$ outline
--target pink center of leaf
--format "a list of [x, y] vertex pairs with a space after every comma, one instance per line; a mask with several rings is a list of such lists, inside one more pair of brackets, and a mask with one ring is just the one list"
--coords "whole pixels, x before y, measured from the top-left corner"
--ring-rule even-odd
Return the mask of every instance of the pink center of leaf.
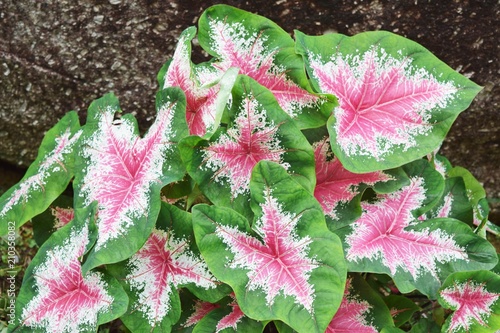
[[338, 97], [339, 105], [334, 111], [336, 121], [335, 128], [338, 142], [347, 155], [359, 154], [373, 157], [379, 160], [386, 154], [394, 150], [394, 146], [400, 146], [404, 151], [417, 145], [414, 136], [428, 133], [432, 127], [430, 120], [434, 108], [444, 108], [457, 89], [449, 83], [440, 83], [429, 73], [422, 69], [411, 68], [409, 59], [398, 60], [387, 54], [384, 50], [373, 47], [361, 56], [351, 56], [333, 55], [330, 62], [324, 63], [313, 54], [309, 55], [312, 69], [322, 92], [333, 94]]
[[152, 234], [141, 250], [136, 253], [130, 260], [128, 264], [130, 272], [127, 276], [128, 282], [138, 295], [138, 302], [137, 307], [147, 318], [151, 325], [161, 321], [167, 314], [170, 308], [170, 297], [173, 289], [182, 284], [193, 283], [206, 289], [215, 288], [215, 279], [210, 273], [204, 262], [188, 248], [189, 244], [184, 240], [175, 238], [172, 232], [168, 233], [160, 230], [154, 230]]
[[171, 150], [173, 145], [169, 140], [172, 135], [171, 125], [175, 106], [171, 103], [162, 107], [158, 112], [157, 118], [145, 137], [141, 139], [137, 135], [131, 122], [124, 120], [120, 124], [112, 125], [114, 110], [110, 108], [103, 112], [99, 119], [99, 129], [93, 137], [88, 139], [86, 143], [89, 147], [84, 152], [89, 159], [89, 163], [83, 183], [81, 196], [85, 197], [85, 203], [89, 204], [96, 199], [99, 204], [98, 222], [99, 234], [95, 250], [101, 249], [109, 240], [125, 235], [135, 220], [146, 217], [150, 200], [149, 193], [151, 186], [159, 183], [162, 176], [165, 157]]
[[314, 298], [314, 287], [308, 281], [310, 272], [317, 267], [317, 263], [307, 255], [311, 241], [309, 237], [297, 238], [294, 229], [301, 216], [295, 216], [282, 212], [281, 208], [275, 198], [268, 197], [263, 205], [263, 217], [255, 223], [256, 231], [263, 237], [263, 242], [246, 234], [241, 232], [235, 228], [219, 226], [216, 233], [228, 246], [235, 257], [229, 267], [247, 269], [248, 282], [247, 289], [251, 290], [262, 289], [265, 293], [266, 302], [269, 306], [273, 305], [276, 296], [282, 291], [284, 295], [291, 296], [309, 312], [313, 312], [312, 305]]
[[286, 68], [274, 64], [274, 57], [277, 51], [266, 46], [267, 36], [262, 32], [251, 32], [240, 22], [230, 24], [215, 20], [211, 22], [212, 42], [212, 46], [220, 57], [221, 62], [214, 65], [222, 72], [226, 71], [229, 67], [239, 67], [240, 73], [251, 77], [271, 91], [284, 111], [292, 117], [297, 116], [302, 108], [311, 106], [315, 104], [319, 101], [318, 97], [301, 88], [286, 76]]
[[90, 272], [84, 277], [82, 275], [81, 264], [78, 259], [84, 252], [88, 239], [88, 231], [86, 228], [80, 232], [73, 231], [67, 242], [62, 246], [56, 247], [47, 253], [47, 260], [34, 269], [34, 275], [37, 294], [22, 311], [23, 324], [30, 327], [41, 328], [46, 332], [53, 333], [67, 333], [80, 331], [83, 326], [97, 328], [98, 314], [108, 309], [114, 299], [106, 292], [107, 284], [103, 281], [100, 273]]
[[260, 105], [255, 99], [249, 96], [242, 103], [242, 108], [233, 128], [228, 129], [227, 134], [221, 135], [217, 142], [212, 143], [205, 151], [206, 166], [216, 172], [214, 178], [217, 182], [226, 179], [230, 184], [231, 193], [233, 197], [248, 192], [250, 176], [253, 168], [259, 161], [264, 160], [274, 161], [281, 164], [286, 168], [287, 164], [281, 162], [281, 157], [285, 150], [280, 147], [280, 143], [276, 136], [278, 126], [266, 122], [266, 113], [264, 110], [260, 111]]
[[456, 330], [464, 330], [469, 332], [474, 321], [483, 326], [487, 326], [486, 318], [490, 316], [492, 311], [491, 307], [500, 297], [500, 293], [492, 293], [487, 291], [484, 285], [477, 285], [470, 281], [468, 281], [443, 290], [440, 293], [445, 301], [455, 308], [455, 311], [452, 315], [448, 332], [452, 332]]
[[352, 286], [351, 283], [351, 279], [347, 279], [346, 285], [343, 298], [340, 307], [324, 333], [349, 333], [353, 332], [360, 333], [377, 333], [377, 329], [371, 325], [367, 324], [366, 316], [372, 307], [368, 302], [356, 299], [351, 293]]
[[381, 201], [374, 204], [362, 203], [362, 207], [365, 211], [362, 215], [353, 225], [352, 233], [345, 238], [348, 245], [346, 258], [351, 261], [355, 261], [365, 258], [372, 260], [381, 260], [382, 264], [390, 269], [391, 274], [395, 274], [398, 268], [408, 272], [416, 279], [421, 270], [425, 270], [436, 276], [437, 272], [436, 261], [443, 262], [459, 259], [466, 259], [467, 255], [464, 249], [457, 245], [453, 239], [442, 230], [426, 231], [409, 231], [404, 229], [414, 222], [412, 211], [420, 207], [425, 197], [425, 191], [422, 178], [413, 178], [410, 185], [397, 192], [387, 195], [380, 195]]

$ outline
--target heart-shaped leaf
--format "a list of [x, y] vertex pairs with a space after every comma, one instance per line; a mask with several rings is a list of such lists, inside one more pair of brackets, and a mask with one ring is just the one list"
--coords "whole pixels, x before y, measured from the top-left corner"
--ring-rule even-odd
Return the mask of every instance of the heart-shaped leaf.
[[289, 171], [297, 181], [312, 192], [314, 185], [314, 164], [312, 148], [290, 117], [283, 112], [270, 92], [248, 76], [239, 76], [238, 80], [233, 89], [233, 103], [230, 113], [230, 122], [227, 129], [223, 129], [209, 142], [196, 137], [190, 137], [182, 141], [180, 145], [182, 156], [189, 174], [199, 185], [203, 192], [214, 204], [232, 207], [248, 217], [252, 215], [249, 205], [250, 187], [250, 177], [253, 167], [261, 160], [267, 160], [279, 163]]
[[46, 210], [49, 206], [67, 187], [74, 174], [74, 162], [75, 148], [81, 133], [77, 112], [69, 112], [51, 129], [47, 132], [40, 146], [36, 160], [33, 162], [20, 182], [11, 188], [0, 197], [0, 236], [7, 234], [8, 228], [14, 226], [18, 228], [30, 219]]
[[154, 230], [142, 248], [125, 263], [117, 265], [114, 269], [115, 273], [124, 281], [125, 288], [131, 300], [128, 313], [122, 317], [123, 322], [133, 332], [149, 331], [154, 332], [162, 332], [170, 329], [172, 325], [178, 321], [180, 316], [180, 301], [177, 289], [185, 286], [198, 296], [215, 302], [229, 293], [229, 288], [216, 288], [222, 284], [214, 278], [201, 258], [195, 245], [191, 222], [191, 214], [180, 210], [176, 207], [163, 202], [158, 221], [158, 228]]
[[102, 272], [92, 271], [82, 274], [81, 258], [92, 245], [95, 240], [95, 228], [91, 227], [95, 206], [90, 206], [78, 212], [77, 223], [68, 224], [52, 235], [42, 246], [26, 271], [23, 286], [16, 302], [18, 332], [48, 332], [52, 333], [95, 332], [98, 325], [108, 322], [121, 316], [127, 308], [128, 298], [119, 284], [115, 279]]
[[114, 121], [115, 114], [120, 112], [117, 98], [109, 94], [95, 101], [89, 108], [88, 119], [82, 137], [82, 146], [79, 162], [80, 171], [75, 176], [75, 208], [84, 207], [94, 201], [98, 202], [98, 210], [97, 225], [99, 232], [96, 244], [84, 265], [84, 271], [105, 263], [117, 262], [127, 258], [140, 249], [152, 231], [160, 209], [160, 190], [163, 185], [181, 179], [185, 172], [175, 143], [188, 133], [185, 117], [185, 96], [179, 88], [167, 88], [157, 93], [157, 118], [143, 139], [138, 136], [137, 123], [131, 115], [126, 115]]
[[199, 41], [201, 46], [218, 60], [212, 65], [222, 73], [231, 67], [238, 67], [240, 73], [251, 77], [270, 90], [276, 98], [283, 110], [295, 120], [300, 128], [312, 128], [324, 125], [334, 105], [330, 98], [324, 97], [311, 93], [300, 56], [295, 53], [293, 40], [290, 35], [269, 19], [225, 5], [217, 5], [207, 9], [199, 19]]
[[333, 151], [347, 169], [356, 172], [369, 172], [397, 167], [430, 153], [440, 146], [446, 134], [459, 113], [467, 108], [481, 88], [443, 63], [422, 46], [403, 37], [387, 32], [380, 31], [362, 33], [350, 38], [340, 34], [329, 34], [321, 36], [307, 36], [296, 30], [297, 50], [304, 57], [307, 70], [317, 91], [337, 96], [339, 103], [328, 123]]
[[160, 84], [163, 88], [172, 87], [180, 87], [184, 92], [186, 96], [186, 118], [190, 134], [208, 138], [213, 134], [218, 127], [222, 114], [230, 96], [231, 90], [238, 72], [236, 68], [229, 68], [224, 72], [209, 76], [198, 73], [190, 60], [191, 56], [191, 41], [195, 36], [196, 32], [196, 28], [190, 27], [183, 32], [179, 38], [176, 50], [171, 60], [162, 69], [159, 74]]
[[204, 205], [198, 205], [193, 208], [193, 221], [196, 240], [201, 252], [214, 275], [233, 288], [239, 305], [245, 314], [257, 320], [281, 320], [293, 328], [301, 332], [324, 332], [341, 301], [345, 282], [345, 269], [339, 239], [327, 229], [321, 207], [314, 198], [289, 176], [284, 168], [272, 162], [264, 161], [258, 163], [253, 172], [251, 182], [251, 203], [256, 216], [251, 228], [245, 218], [231, 209]]
[[[473, 233], [469, 226], [454, 219], [434, 219], [422, 222], [417, 217], [421, 215], [422, 207], [432, 207], [432, 202], [436, 202], [439, 197], [432, 193], [428, 194], [435, 184], [430, 185], [428, 177], [437, 174], [433, 179], [443, 179], [437, 171], [429, 172], [430, 168], [426, 168], [418, 176], [410, 174], [411, 183], [395, 193], [379, 195], [376, 203], [362, 202], [363, 214], [358, 220], [349, 226], [335, 231], [344, 239], [346, 257], [350, 270], [355, 271], [386, 273], [393, 277], [399, 289], [403, 292], [410, 292], [416, 288], [431, 298], [436, 297], [437, 290], [448, 274], [455, 271], [477, 269], [488, 269], [494, 266], [497, 260], [495, 250], [489, 242]], [[405, 168], [409, 170], [418, 170], [426, 161], [420, 160]]]
[[447, 278], [439, 292], [438, 300], [441, 305], [454, 311], [447, 319], [443, 327], [442, 332], [453, 333], [464, 333], [473, 332], [484, 333], [489, 332], [493, 333], [500, 329], [500, 277], [494, 273], [489, 271], [475, 271], [473, 272], [461, 272], [452, 274]]

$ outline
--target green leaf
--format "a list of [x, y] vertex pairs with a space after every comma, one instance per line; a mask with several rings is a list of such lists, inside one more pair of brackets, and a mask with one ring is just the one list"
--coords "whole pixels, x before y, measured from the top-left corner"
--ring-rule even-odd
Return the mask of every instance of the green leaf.
[[345, 282], [346, 274], [339, 239], [327, 229], [321, 207], [309, 192], [292, 179], [282, 167], [272, 162], [260, 161], [254, 169], [251, 180], [251, 205], [256, 217], [251, 228], [246, 219], [232, 209], [214, 206], [198, 205], [193, 208], [193, 218], [195, 237], [201, 252], [215, 276], [232, 287], [236, 295], [237, 302], [245, 314], [252, 318], [263, 321], [280, 320], [300, 332], [324, 332], [341, 301]]
[[[33, 232], [36, 243], [40, 246], [56, 231], [67, 223], [73, 214], [73, 198], [63, 194], [56, 199], [55, 199], [49, 208], [42, 213], [32, 218]], [[68, 218], [62, 218], [63, 216]]]
[[422, 46], [405, 38], [385, 31], [367, 32], [350, 37], [339, 34], [328, 34], [321, 36], [308, 36], [296, 30], [297, 52], [304, 57], [308, 74], [316, 91], [335, 95], [339, 101], [339, 107], [335, 108], [327, 124], [334, 153], [349, 171], [361, 173], [398, 167], [432, 152], [439, 147], [458, 114], [469, 106], [472, 100], [481, 88], [442, 62]]
[[400, 295], [389, 295], [383, 298], [384, 302], [390, 310], [393, 317], [394, 323], [397, 327], [399, 327], [410, 320], [410, 319], [415, 312], [420, 310], [420, 307], [416, 304], [410, 299], [404, 296]]
[[36, 160], [33, 162], [20, 182], [11, 188], [0, 197], [0, 236], [7, 235], [8, 227], [13, 226], [18, 228], [30, 219], [46, 210], [49, 206], [67, 187], [74, 174], [74, 155], [81, 132], [77, 112], [69, 112], [51, 129], [47, 132], [40, 146]]
[[479, 226], [479, 230], [485, 227], [488, 220], [489, 207], [485, 201], [486, 193], [483, 187], [475, 177], [466, 169], [462, 167], [455, 167], [448, 172], [448, 177], [461, 177], [464, 182], [466, 190], [466, 194], [469, 200], [473, 210], [473, 223], [477, 226]]

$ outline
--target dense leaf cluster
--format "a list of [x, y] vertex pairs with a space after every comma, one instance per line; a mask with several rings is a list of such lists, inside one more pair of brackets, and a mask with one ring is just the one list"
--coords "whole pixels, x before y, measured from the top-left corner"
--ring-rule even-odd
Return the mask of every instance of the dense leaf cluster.
[[[200, 18], [198, 28], [190, 27], [181, 34], [174, 56], [159, 71], [155, 121], [147, 133], [141, 137], [134, 116], [122, 113], [117, 98], [110, 93], [90, 104], [86, 123], [80, 126], [76, 112], [70, 112], [45, 135], [37, 158], [22, 180], [0, 198], [0, 234], [12, 238], [13, 229], [32, 219], [39, 251], [26, 271], [9, 332], [95, 332], [100, 325], [119, 319], [130, 332], [262, 332], [271, 324], [280, 332], [405, 332], [494, 332], [500, 328], [500, 282], [497, 253], [485, 237], [489, 222], [484, 190], [467, 170], [453, 166], [436, 152], [458, 114], [467, 108], [480, 88], [444, 64], [422, 46], [389, 32], [369, 32], [350, 37], [339, 34], [308, 36], [296, 30], [295, 39], [270, 20], [223, 4], [207, 9]], [[200, 65], [191, 63], [191, 44], [194, 38], [213, 59]], [[72, 187], [73, 198], [62, 194], [68, 186]]]

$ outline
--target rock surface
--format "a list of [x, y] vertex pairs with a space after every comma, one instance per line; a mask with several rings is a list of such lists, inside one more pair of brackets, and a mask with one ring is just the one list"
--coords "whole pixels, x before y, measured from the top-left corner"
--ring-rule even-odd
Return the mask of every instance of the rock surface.
[[[123, 110], [135, 114], [143, 131], [147, 129], [154, 116], [154, 96], [157, 88], [156, 73], [173, 52], [177, 38], [182, 30], [196, 23], [203, 9], [219, 1], [176, 0], [172, 1], [132, 0], [87, 1], [51, 0], [41, 2], [26, 0], [0, 0], [0, 161], [24, 168], [34, 159], [43, 134], [66, 112], [73, 109], [78, 111], [83, 122], [86, 109], [91, 102], [106, 92], [113, 91], [119, 96]], [[442, 148], [442, 152], [453, 164], [466, 167], [486, 186], [488, 197], [498, 201], [500, 197], [500, 180], [499, 53], [499, 34], [500, 4], [495, 0], [474, 1], [470, 0], [413, 1], [381, 0], [364, 1], [290, 0], [259, 0], [247, 1], [229, 0], [224, 3], [266, 16], [291, 33], [296, 29], [311, 35], [335, 32], [351, 35], [367, 30], [388, 30], [412, 39], [425, 46], [450, 66], [484, 87], [469, 109], [459, 116]]]

